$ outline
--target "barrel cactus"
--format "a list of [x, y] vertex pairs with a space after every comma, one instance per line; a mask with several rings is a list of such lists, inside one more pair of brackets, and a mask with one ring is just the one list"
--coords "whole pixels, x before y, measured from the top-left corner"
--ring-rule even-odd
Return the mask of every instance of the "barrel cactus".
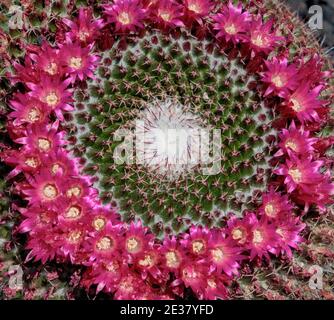
[[[331, 106], [333, 99], [332, 65], [311, 33], [285, 6], [275, 1], [152, 0], [115, 0], [111, 1], [25, 2], [18, 6], [23, 21], [16, 21], [16, 30], [6, 19], [0, 35], [4, 41], [1, 47], [3, 112], [7, 119], [1, 153], [7, 175], [3, 190], [9, 203], [11, 215], [4, 214], [7, 230], [12, 230], [11, 243], [19, 247], [19, 264], [29, 273], [29, 268], [46, 268], [36, 276], [42, 280], [55, 274], [57, 294], [51, 298], [81, 298], [80, 292], [86, 290], [89, 298], [97, 296], [109, 299], [242, 299], [331, 298], [333, 284], [325, 274], [321, 289], [314, 289], [308, 282], [316, 266], [328, 271], [333, 260], [334, 250], [330, 245], [333, 229], [332, 205], [334, 190], [332, 171], [333, 120]], [[31, 284], [27, 282], [25, 296], [29, 297]], [[65, 269], [69, 276], [57, 279]], [[36, 298], [50, 298], [47, 293]]]

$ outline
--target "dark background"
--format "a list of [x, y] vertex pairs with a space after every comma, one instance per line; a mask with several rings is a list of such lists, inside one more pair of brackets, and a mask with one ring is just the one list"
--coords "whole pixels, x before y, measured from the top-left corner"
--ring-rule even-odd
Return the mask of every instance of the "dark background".
[[319, 35], [319, 42], [323, 41], [324, 48], [328, 50], [333, 49], [329, 53], [334, 60], [334, 0], [287, 0], [287, 2], [294, 11], [301, 17], [303, 21], [307, 22], [311, 16], [308, 12], [309, 8], [313, 5], [319, 5], [323, 8], [324, 22], [324, 30], [320, 30], [316, 33]]

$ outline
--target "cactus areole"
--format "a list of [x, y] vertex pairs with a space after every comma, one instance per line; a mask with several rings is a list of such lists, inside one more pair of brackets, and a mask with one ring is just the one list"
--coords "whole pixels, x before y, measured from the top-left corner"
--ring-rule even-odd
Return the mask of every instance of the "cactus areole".
[[334, 194], [328, 151], [334, 141], [328, 134], [331, 100], [333, 96], [330, 66], [319, 48], [303, 46], [303, 35], [297, 37], [291, 24], [282, 17], [273, 15], [270, 1], [159, 0], [117, 0], [98, 5], [95, 9], [80, 6], [73, 16], [60, 18], [54, 44], [44, 38], [40, 47], [30, 45], [23, 60], [14, 62], [9, 80], [18, 87], [10, 99], [7, 127], [15, 146], [3, 152], [2, 157], [13, 168], [7, 177], [25, 202], [19, 232], [28, 233], [26, 247], [29, 259], [45, 263], [52, 260], [82, 266], [82, 286], [102, 291], [115, 299], [174, 299], [190, 293], [198, 299], [229, 299], [231, 284], [238, 279], [241, 270], [256, 265], [266, 264], [279, 257], [289, 260], [303, 241], [304, 217], [310, 212], [326, 216]]

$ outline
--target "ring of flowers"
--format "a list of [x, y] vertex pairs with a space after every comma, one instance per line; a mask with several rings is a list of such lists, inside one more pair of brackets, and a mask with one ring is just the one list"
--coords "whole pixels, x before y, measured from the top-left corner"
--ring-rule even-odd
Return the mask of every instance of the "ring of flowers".
[[[87, 266], [85, 285], [97, 284], [97, 291], [103, 290], [114, 293], [115, 299], [168, 299], [171, 293], [181, 296], [184, 287], [191, 288], [197, 297], [207, 299], [227, 297], [226, 283], [239, 273], [240, 262], [283, 254], [291, 258], [291, 248], [297, 248], [302, 239], [300, 233], [304, 227], [300, 217], [313, 205], [324, 209], [334, 191], [329, 172], [320, 171], [326, 162], [318, 156], [322, 138], [315, 137], [313, 130], [305, 130], [307, 124], [321, 122], [326, 102], [317, 99], [325, 88], [326, 72], [322, 72], [321, 59], [317, 55], [305, 62], [302, 55], [289, 62], [284, 47], [284, 38], [276, 34], [273, 20], [263, 22], [259, 16], [231, 3], [221, 6], [216, 11], [210, 0], [186, 0], [183, 5], [170, 0], [165, 0], [146, 8], [138, 0], [127, 0], [103, 7], [107, 20], [95, 19], [87, 8], [81, 8], [77, 20], [63, 20], [69, 28], [65, 38], [54, 48], [45, 43], [40, 54], [36, 51], [26, 56], [24, 65], [14, 64], [17, 73], [11, 79], [13, 83], [21, 82], [26, 89], [24, 93], [17, 93], [9, 105], [14, 111], [8, 116], [8, 125], [14, 141], [23, 147], [6, 151], [5, 161], [15, 167], [7, 177], [11, 179], [23, 172], [25, 180], [16, 184], [16, 188], [28, 203], [27, 207], [20, 210], [24, 218], [20, 226], [21, 231], [30, 233], [27, 249], [31, 249], [27, 258], [44, 262], [56, 258]], [[256, 212], [249, 212], [242, 218], [230, 217], [226, 227], [219, 230], [193, 225], [188, 232], [158, 241], [140, 221], [126, 225], [111, 208], [100, 204], [97, 192], [92, 186], [92, 178], [80, 174], [80, 163], [65, 149], [64, 132], [60, 128], [64, 111], [70, 112], [74, 108], [69, 104], [76, 81], [94, 77], [93, 73], [99, 59], [94, 53], [94, 43], [102, 28], [110, 24], [114, 26], [115, 36], [137, 34], [153, 25], [166, 32], [172, 32], [176, 29], [207, 25], [207, 34], [215, 35], [214, 40], [224, 54], [241, 56], [249, 72], [261, 78], [260, 86], [265, 99], [282, 106], [280, 110], [291, 121], [288, 129], [277, 123], [275, 129], [281, 130], [272, 165], [276, 167], [273, 172], [278, 178], [268, 188]], [[55, 115], [58, 119], [52, 123], [50, 115]], [[153, 289], [153, 285], [160, 285], [160, 290]], [[241, 50], [245, 45], [248, 49], [246, 53]], [[161, 290], [168, 284], [167, 293]]]

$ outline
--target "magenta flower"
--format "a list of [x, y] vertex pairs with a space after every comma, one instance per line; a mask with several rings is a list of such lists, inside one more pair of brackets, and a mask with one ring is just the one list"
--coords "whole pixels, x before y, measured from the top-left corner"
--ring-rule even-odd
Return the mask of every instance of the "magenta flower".
[[53, 210], [49, 208], [47, 204], [41, 205], [43, 204], [37, 204], [27, 208], [21, 209], [20, 212], [25, 218], [19, 227], [20, 231], [26, 233], [24, 232], [29, 232], [37, 230], [46, 230], [50, 228], [57, 223], [58, 210]]
[[83, 48], [79, 45], [68, 42], [60, 48], [60, 58], [63, 65], [66, 71], [69, 75], [71, 82], [75, 82], [77, 78], [82, 81], [86, 78], [94, 78], [94, 71], [99, 60], [99, 57], [90, 53], [92, 49], [92, 45], [88, 45], [87, 47]]
[[310, 122], [316, 121], [316, 122], [320, 121], [318, 110], [323, 107], [324, 102], [318, 99], [321, 92], [324, 86], [318, 86], [310, 90], [310, 84], [303, 84], [298, 87], [296, 91], [289, 95], [286, 102], [286, 108], [285, 112], [289, 113], [297, 117], [301, 123]]
[[189, 287], [197, 294], [207, 287], [207, 283], [206, 282], [207, 278], [206, 276], [208, 273], [208, 266], [205, 265], [200, 263], [190, 263], [190, 262], [181, 267], [180, 278], [185, 286], [185, 287], [189, 288]]
[[163, 265], [164, 265], [166, 269], [173, 272], [178, 276], [178, 274], [180, 267], [185, 261], [186, 257], [185, 258], [185, 253], [183, 248], [175, 237], [166, 237], [163, 242], [163, 244], [159, 249]]
[[78, 167], [79, 167], [78, 163], [79, 159], [77, 158], [70, 157], [68, 152], [64, 150], [58, 149], [57, 151], [48, 153], [47, 157], [44, 160], [44, 166], [50, 170], [51, 174], [60, 174], [64, 176], [70, 176], [77, 175], [78, 173]]
[[228, 296], [228, 292], [224, 284], [225, 280], [223, 276], [221, 275], [216, 275], [212, 274], [214, 275], [209, 275], [206, 280], [206, 287], [202, 289], [202, 290], [198, 295], [200, 300], [212, 300], [221, 299], [225, 300]]
[[289, 201], [288, 197], [278, 192], [275, 192], [273, 188], [269, 188], [271, 189], [266, 193], [262, 193], [262, 204], [259, 210], [260, 213], [266, 215], [269, 220], [272, 219], [276, 219], [284, 215], [289, 214], [291, 213], [293, 208]]
[[269, 252], [273, 252], [278, 240], [278, 236], [275, 229], [273, 225], [269, 223], [267, 218], [263, 215], [259, 221], [255, 215], [256, 214], [250, 213], [248, 217], [251, 223], [249, 243], [248, 244], [248, 248], [250, 251], [250, 259], [252, 260], [256, 257], [260, 258], [265, 257], [269, 260]]
[[78, 41], [83, 44], [89, 44], [95, 41], [95, 39], [99, 36], [100, 32], [99, 32], [104, 26], [103, 19], [96, 19], [93, 17], [92, 10], [88, 9], [80, 8], [79, 10], [79, 14], [77, 19], [73, 21], [65, 18], [62, 20], [71, 30], [66, 34], [67, 38], [74, 42]]
[[285, 176], [284, 184], [285, 182], [289, 193], [293, 192], [295, 189], [299, 188], [307, 193], [312, 193], [314, 190], [314, 186], [321, 183], [324, 179], [324, 175], [320, 174], [320, 169], [324, 164], [324, 162], [319, 160], [314, 162], [311, 155], [307, 158], [299, 159], [295, 155], [291, 154], [290, 159], [287, 159], [285, 164], [281, 164], [274, 172], [279, 175]]
[[186, 253], [187, 252], [188, 252], [196, 257], [201, 256], [202, 256], [208, 253], [209, 246], [209, 242], [211, 238], [211, 234], [210, 230], [206, 227], [198, 226], [192, 226], [189, 231], [189, 233], [184, 234], [184, 237], [180, 242], [184, 248]]
[[154, 239], [153, 235], [148, 233], [148, 227], [143, 227], [141, 221], [138, 222], [130, 224], [126, 233], [125, 239], [122, 247], [124, 248], [127, 259], [129, 263], [132, 263], [135, 257], [142, 256], [145, 251], [149, 249], [149, 245]]
[[9, 117], [13, 119], [13, 124], [19, 126], [26, 123], [30, 124], [37, 123], [41, 123], [45, 122], [49, 114], [49, 111], [43, 103], [35, 98], [27, 94], [16, 93], [13, 100], [10, 101], [10, 106], [14, 111], [9, 114]]
[[213, 4], [211, 0], [185, 0], [184, 3], [185, 10], [187, 20], [192, 21], [197, 21], [201, 26], [203, 23], [203, 19], [208, 16], [210, 12], [213, 7]]
[[238, 219], [236, 216], [232, 216], [228, 221], [228, 226], [227, 233], [231, 239], [232, 239], [238, 244], [241, 246], [245, 244], [247, 241], [249, 237], [250, 224], [249, 217], [247, 216], [242, 219]]
[[15, 167], [7, 176], [7, 179], [11, 179], [19, 174], [23, 172], [26, 175], [30, 175], [34, 174], [38, 172], [42, 165], [42, 155], [34, 150], [11, 150], [3, 156], [3, 160], [9, 165]]
[[93, 197], [97, 195], [97, 191], [95, 189], [91, 188], [92, 184], [92, 179], [91, 177], [80, 175], [82, 176], [77, 177], [73, 176], [67, 177], [62, 182], [62, 188], [64, 191], [64, 196], [69, 199], [80, 199], [86, 197]]
[[87, 243], [87, 251], [89, 255], [89, 261], [91, 262], [95, 261], [99, 262], [100, 260], [107, 261], [112, 261], [116, 257], [120, 255], [119, 249], [121, 248], [123, 236], [124, 231], [123, 224], [119, 224], [113, 225], [109, 220], [105, 226], [98, 231], [92, 232], [89, 239]]
[[138, 300], [143, 299], [144, 295], [149, 295], [151, 290], [150, 289], [140, 277], [135, 274], [128, 272], [130, 273], [124, 273], [118, 284], [114, 297], [117, 300]]
[[26, 55], [24, 59], [24, 65], [16, 62], [12, 63], [15, 70], [15, 75], [12, 75], [10, 78], [12, 84], [15, 84], [19, 82], [28, 83], [30, 82], [35, 83], [39, 82], [39, 80], [40, 74], [34, 69], [33, 62], [29, 55]]
[[284, 220], [276, 226], [276, 232], [279, 236], [279, 240], [277, 246], [277, 253], [285, 253], [291, 260], [292, 256], [292, 252], [290, 248], [297, 249], [299, 244], [305, 240], [298, 234], [304, 229], [306, 225], [300, 221], [300, 217], [286, 216]]
[[275, 154], [276, 157], [281, 156], [285, 154], [289, 155], [293, 153], [297, 155], [301, 155], [312, 154], [314, 150], [313, 145], [319, 140], [316, 138], [310, 138], [310, 132], [306, 131], [302, 128], [297, 129], [293, 120], [289, 128], [290, 129], [283, 129], [281, 134], [279, 135], [280, 141], [278, 145], [280, 149]]
[[32, 126], [25, 130], [25, 136], [19, 138], [14, 141], [25, 146], [25, 150], [33, 151], [39, 153], [48, 153], [54, 151], [58, 147], [64, 145], [65, 143], [64, 139], [65, 133], [64, 131], [58, 132], [58, 128], [59, 124], [57, 120], [54, 124], [46, 126]]
[[234, 275], [238, 275], [238, 270], [240, 266], [238, 262], [242, 260], [244, 256], [240, 255], [241, 250], [239, 246], [236, 245], [236, 242], [230, 239], [223, 236], [222, 232], [216, 231], [213, 236], [210, 242], [209, 257], [210, 265], [211, 269], [215, 271], [220, 274], [222, 271], [231, 278]]
[[113, 4], [104, 6], [105, 12], [107, 16], [109, 22], [114, 23], [116, 32], [124, 33], [137, 31], [139, 29], [143, 29], [144, 27], [143, 21], [146, 18], [147, 12], [142, 6], [141, 1], [137, 0], [116, 0]]
[[288, 65], [288, 61], [286, 58], [282, 59], [278, 59], [275, 57], [269, 62], [266, 61], [265, 63], [268, 70], [263, 74], [262, 81], [268, 84], [268, 87], [264, 95], [267, 96], [271, 94], [275, 94], [283, 98], [289, 95], [292, 90], [296, 89], [298, 84], [296, 78], [297, 73], [297, 69], [294, 64]]
[[61, 176], [55, 175], [51, 175], [50, 172], [43, 168], [38, 175], [37, 173], [33, 178], [29, 178], [28, 181], [31, 187], [22, 191], [26, 196], [27, 200], [29, 201], [29, 205], [34, 205], [40, 203], [47, 205], [50, 209], [59, 207], [62, 201], [61, 199], [63, 191], [61, 187]]
[[249, 30], [250, 34], [249, 41], [251, 48], [255, 53], [262, 52], [268, 54], [275, 49], [279, 42], [283, 41], [284, 39], [283, 37], [277, 36], [275, 32], [272, 32], [274, 21], [270, 20], [264, 23], [262, 22], [262, 18], [259, 17], [250, 24]]
[[71, 95], [72, 96], [71, 92], [67, 88], [72, 80], [69, 78], [62, 82], [59, 78], [54, 78], [47, 76], [41, 75], [41, 81], [37, 84], [31, 83], [27, 83], [27, 85], [31, 91], [29, 94], [42, 102], [46, 105], [49, 110], [54, 111], [59, 120], [63, 121], [64, 119], [62, 111], [70, 111], [74, 108], [68, 103], [72, 101]]
[[27, 249], [31, 249], [25, 260], [28, 261], [34, 258], [34, 262], [40, 260], [44, 265], [48, 260], [53, 260], [56, 256], [58, 252], [60, 243], [59, 244], [59, 240], [60, 234], [49, 228], [44, 228], [40, 229], [33, 231], [33, 236], [29, 238], [27, 245]]
[[33, 60], [35, 64], [34, 65], [35, 69], [39, 72], [44, 73], [50, 76], [54, 76], [61, 77], [63, 74], [63, 69], [61, 65], [60, 64], [59, 54], [59, 50], [51, 47], [49, 44], [45, 43], [44, 42], [41, 48], [41, 52], [37, 53], [31, 53], [30, 56], [32, 60]]
[[103, 290], [106, 292], [114, 292], [117, 290], [119, 283], [123, 276], [129, 274], [130, 272], [128, 265], [121, 260], [121, 256], [116, 256], [112, 259], [102, 260], [97, 263], [92, 264], [92, 270], [90, 275], [92, 279], [92, 283], [97, 285], [97, 292]]
[[182, 27], [185, 25], [182, 21], [183, 13], [182, 6], [173, 0], [163, 0], [156, 3], [150, 8], [153, 13], [153, 20], [157, 23], [160, 28], [165, 29], [176, 27]]
[[230, 1], [228, 6], [224, 6], [221, 13], [216, 14], [213, 18], [215, 23], [214, 26], [214, 30], [218, 31], [216, 37], [219, 38], [223, 37], [227, 41], [231, 41], [235, 44], [245, 39], [245, 34], [249, 29], [249, 20], [250, 20], [248, 12], [243, 12], [241, 3], [236, 8]]

